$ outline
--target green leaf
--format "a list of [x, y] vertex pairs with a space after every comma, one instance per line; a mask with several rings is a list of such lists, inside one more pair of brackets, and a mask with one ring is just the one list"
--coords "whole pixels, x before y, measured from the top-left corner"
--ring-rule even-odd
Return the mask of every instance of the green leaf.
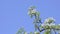
[[34, 34], [40, 34], [40, 32], [35, 31]]
[[21, 33], [25, 31], [23, 27], [21, 27], [16, 34], [20, 34], [18, 33], [23, 34]]
[[33, 34], [33, 32], [30, 32], [30, 34]]
[[46, 30], [48, 31], [44, 31], [44, 34], [50, 34], [50, 29]]

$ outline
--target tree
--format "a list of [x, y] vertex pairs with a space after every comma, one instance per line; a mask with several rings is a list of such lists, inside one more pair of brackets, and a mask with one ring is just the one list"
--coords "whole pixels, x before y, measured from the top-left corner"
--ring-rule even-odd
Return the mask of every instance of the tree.
[[[44, 34], [52, 34], [52, 32], [53, 30], [55, 34], [56, 34], [57, 31], [58, 33], [59, 34], [60, 34], [60, 24], [56, 25], [55, 23], [55, 19], [52, 17], [48, 17], [47, 20], [46, 18], [44, 22], [41, 21], [40, 14], [36, 9], [35, 6], [31, 6], [33, 7], [30, 7], [28, 13], [31, 18], [34, 16], [35, 17], [33, 22], [35, 26], [35, 32], [33, 32], [27, 33], [23, 28], [19, 28], [21, 29], [15, 34], [40, 34], [43, 30], [44, 32]], [[38, 33], [37, 31], [38, 29]]]

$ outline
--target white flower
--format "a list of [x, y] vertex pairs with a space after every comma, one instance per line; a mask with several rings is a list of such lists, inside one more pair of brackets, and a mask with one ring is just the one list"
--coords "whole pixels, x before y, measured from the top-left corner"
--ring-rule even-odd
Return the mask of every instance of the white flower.
[[55, 22], [55, 19], [51, 17], [50, 17], [46, 19], [44, 23], [50, 23], [48, 24]]
[[55, 23], [51, 23], [50, 26], [55, 26]]
[[41, 34], [38, 32], [34, 32], [34, 34]]
[[32, 14], [36, 13], [36, 9], [32, 9], [34, 10], [30, 10], [29, 9], [28, 14]]
[[24, 34], [29, 34], [26, 32], [24, 32]]

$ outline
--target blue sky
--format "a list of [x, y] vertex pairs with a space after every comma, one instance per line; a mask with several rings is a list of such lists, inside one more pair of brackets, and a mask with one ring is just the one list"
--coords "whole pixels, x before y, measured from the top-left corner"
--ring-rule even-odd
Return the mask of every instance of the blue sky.
[[40, 12], [40, 16], [43, 22], [47, 17], [54, 17], [56, 20], [56, 24], [59, 24], [60, 22], [60, 0], [0, 0], [0, 34], [15, 34], [18, 30], [19, 28], [23, 26], [27, 32], [33, 31], [34, 30], [34, 26], [32, 22], [34, 21], [29, 17], [30, 16], [26, 13], [28, 13], [28, 8], [31, 6], [36, 6], [36, 9]]

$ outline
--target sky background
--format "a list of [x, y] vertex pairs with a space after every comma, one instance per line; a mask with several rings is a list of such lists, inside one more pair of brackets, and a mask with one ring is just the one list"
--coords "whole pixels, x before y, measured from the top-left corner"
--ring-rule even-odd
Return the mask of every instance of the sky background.
[[47, 17], [55, 17], [53, 18], [57, 20], [55, 21], [57, 25], [58, 24], [60, 23], [60, 0], [0, 0], [0, 34], [16, 34], [16, 32], [17, 32], [19, 28], [23, 26], [27, 32], [35, 31], [34, 30], [34, 26], [32, 22], [33, 22], [33, 18], [32, 20], [28, 14], [27, 15], [28, 11], [28, 8], [31, 6], [36, 6], [36, 9], [40, 12], [40, 16], [43, 22]]

